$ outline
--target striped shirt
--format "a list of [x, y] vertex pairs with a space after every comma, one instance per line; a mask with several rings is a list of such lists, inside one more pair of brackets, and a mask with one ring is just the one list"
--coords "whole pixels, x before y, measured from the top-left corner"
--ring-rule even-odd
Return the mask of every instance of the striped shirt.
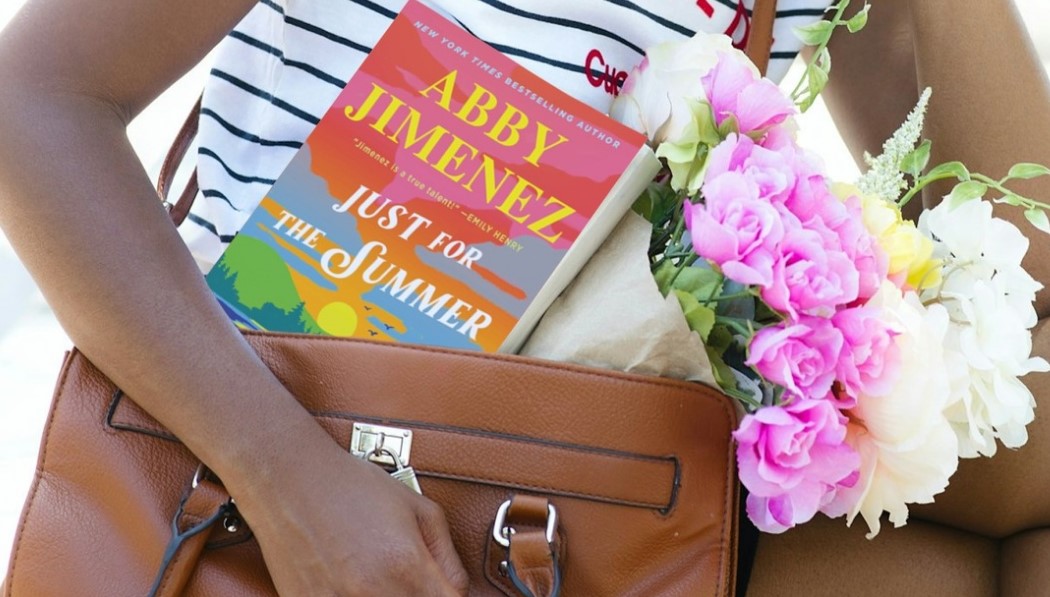
[[[201, 191], [181, 232], [203, 269], [210, 268], [252, 212], [403, 5], [406, 0], [261, 0], [220, 45], [205, 89], [199, 133], [198, 174]], [[640, 61], [645, 49], [661, 42], [692, 36], [696, 31], [726, 33], [742, 44], [749, 32], [751, 0], [428, 0], [428, 4], [473, 34], [571, 95], [605, 113], [627, 73]], [[820, 18], [831, 0], [779, 0], [769, 77], [781, 78], [802, 45], [791, 30]]]

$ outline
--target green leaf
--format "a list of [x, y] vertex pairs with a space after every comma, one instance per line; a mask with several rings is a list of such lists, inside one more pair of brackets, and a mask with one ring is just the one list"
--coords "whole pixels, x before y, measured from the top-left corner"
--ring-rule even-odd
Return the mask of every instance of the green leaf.
[[653, 273], [654, 279], [662, 294], [666, 296], [670, 290], [671, 282], [678, 268], [674, 263], [669, 260], [661, 263]]
[[657, 210], [662, 203], [662, 194], [660, 188], [661, 186], [651, 182], [646, 189], [639, 197], [632, 206], [632, 210], [640, 215], [652, 223], [654, 214], [661, 213]]
[[868, 21], [868, 15], [870, 8], [870, 4], [867, 4], [851, 18], [846, 23], [847, 28], [850, 33], [855, 33], [863, 29]]
[[722, 354], [713, 350], [708, 345], [707, 351], [712, 370], [712, 374], [719, 386], [728, 392], [730, 392], [738, 389], [736, 378], [732, 373], [730, 368], [723, 359]]
[[1001, 199], [993, 199], [993, 203], [1000, 203], [1005, 204], [1016, 207], [1023, 205], [1024, 199], [1020, 196], [1014, 193], [1007, 192]]
[[685, 267], [672, 284], [672, 288], [686, 292], [692, 295], [698, 300], [702, 302], [709, 300], [717, 295], [721, 289], [724, 278], [720, 273], [705, 267]]
[[927, 166], [930, 158], [931, 141], [926, 140], [918, 147], [903, 158], [900, 168], [902, 172], [909, 174], [913, 177], [917, 178]]
[[805, 45], [812, 46], [818, 46], [829, 40], [834, 27], [830, 21], [820, 20], [808, 25], [795, 28], [795, 34]]
[[725, 118], [722, 123], [717, 129], [720, 138], [727, 138], [730, 134], [739, 132], [739, 125], [736, 116], [732, 114], [728, 114]]
[[1041, 176], [1050, 175], [1050, 169], [1040, 164], [1030, 163], [1018, 163], [1011, 168], [1007, 176], [1008, 179], [1029, 179], [1036, 178]]
[[923, 178], [926, 179], [936, 179], [944, 177], [951, 176], [961, 181], [969, 181], [971, 177], [969, 171], [963, 163], [958, 161], [954, 161], [940, 164], [929, 171]]
[[709, 335], [706, 345], [709, 349], [709, 353], [713, 351], [719, 355], [724, 354], [734, 342], [732, 333], [723, 325], [716, 325]]
[[828, 48], [824, 46], [814, 61], [814, 65], [824, 72], [826, 73], [830, 73], [832, 63], [831, 62], [831, 55]]
[[684, 315], [690, 329], [697, 332], [700, 336], [702, 340], [706, 341], [715, 323], [715, 311], [703, 305], [690, 293], [675, 289], [674, 293], [680, 304]]
[[719, 133], [712, 107], [709, 103], [690, 99], [686, 100], [695, 119], [699, 141], [704, 146], [713, 147], [718, 145], [723, 139]]
[[955, 186], [947, 198], [953, 208], [967, 201], [982, 197], [987, 192], [988, 188], [985, 184], [974, 181], [968, 181], [959, 183]]
[[828, 83], [829, 78], [828, 73], [815, 66], [811, 65], [807, 67], [804, 77], [807, 84], [807, 90], [802, 100], [797, 103], [801, 112], [806, 112], [815, 102]]
[[1046, 233], [1050, 233], [1050, 219], [1047, 215], [1046, 212], [1038, 208], [1031, 208], [1024, 212], [1025, 218], [1038, 229]]

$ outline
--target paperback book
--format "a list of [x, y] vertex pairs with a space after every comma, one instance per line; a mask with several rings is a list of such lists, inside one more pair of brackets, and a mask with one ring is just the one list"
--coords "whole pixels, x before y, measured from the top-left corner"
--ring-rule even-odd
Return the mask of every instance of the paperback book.
[[641, 135], [567, 95], [415, 0], [404, 7], [206, 278], [233, 321], [245, 328], [358, 337], [487, 351], [516, 351], [549, 305], [577, 273], [658, 171], [659, 164]]

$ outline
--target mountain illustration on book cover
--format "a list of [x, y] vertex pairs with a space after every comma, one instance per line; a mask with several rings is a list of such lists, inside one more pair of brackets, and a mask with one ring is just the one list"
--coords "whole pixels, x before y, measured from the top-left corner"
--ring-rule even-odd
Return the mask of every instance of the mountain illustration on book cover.
[[578, 271], [656, 172], [657, 162], [640, 135], [565, 94], [420, 3], [412, 0], [400, 13], [206, 278], [228, 314], [243, 328], [360, 337], [485, 351], [516, 350], [545, 310]]

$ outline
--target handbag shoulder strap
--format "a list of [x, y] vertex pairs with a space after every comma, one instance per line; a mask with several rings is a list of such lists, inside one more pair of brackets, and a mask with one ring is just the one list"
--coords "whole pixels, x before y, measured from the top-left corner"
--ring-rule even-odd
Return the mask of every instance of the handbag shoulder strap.
[[777, 0], [756, 0], [752, 13], [751, 22], [751, 29], [746, 50], [747, 55], [755, 64], [763, 75], [766, 73], [770, 57], [773, 41], [773, 28], [776, 16]]
[[[198, 131], [199, 117], [201, 102], [199, 98], [180, 130], [164, 161], [157, 187], [158, 196], [168, 205], [173, 223], [178, 227], [187, 216], [199, 190], [196, 168], [192, 174], [175, 204], [170, 204], [170, 188], [176, 172]], [[746, 52], [762, 74], [766, 74], [773, 40], [773, 27], [776, 15], [777, 0], [756, 0], [752, 12], [751, 23]]]

